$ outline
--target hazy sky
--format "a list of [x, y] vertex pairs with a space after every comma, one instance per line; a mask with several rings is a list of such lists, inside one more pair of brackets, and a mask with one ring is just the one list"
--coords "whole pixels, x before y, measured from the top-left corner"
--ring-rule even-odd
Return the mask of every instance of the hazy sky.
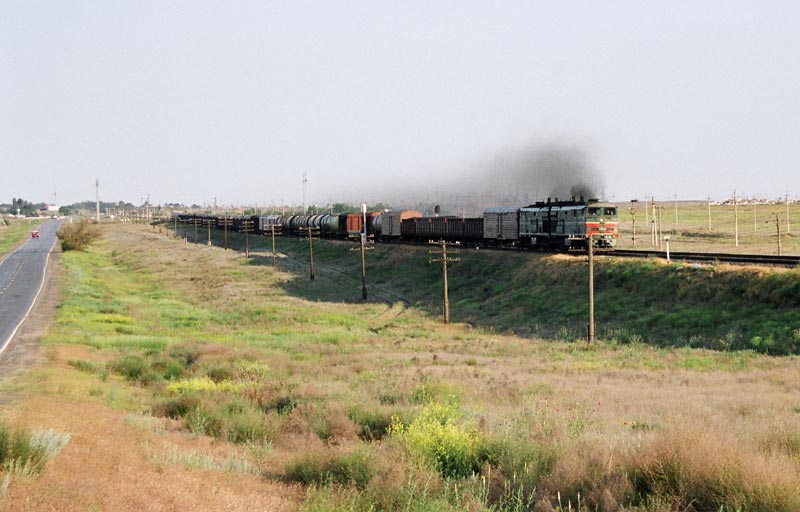
[[[1, 0], [0, 5], [0, 204], [14, 197], [64, 204], [94, 198], [94, 180], [99, 177], [102, 200], [140, 202], [150, 194], [151, 202], [242, 204], [302, 203], [302, 173], [308, 173], [308, 202], [377, 200], [410, 190], [438, 190], [458, 183], [465, 193], [486, 185], [509, 191], [534, 186], [536, 168], [519, 184], [503, 179], [507, 162], [528, 162], [524, 155], [550, 151], [579, 154], [583, 166], [592, 170], [606, 199], [727, 197], [733, 191], [760, 197], [800, 197], [800, 2], [793, 1], [465, 1], [269, 1], [129, 0], [63, 1]], [[471, 178], [494, 173], [497, 180]]]

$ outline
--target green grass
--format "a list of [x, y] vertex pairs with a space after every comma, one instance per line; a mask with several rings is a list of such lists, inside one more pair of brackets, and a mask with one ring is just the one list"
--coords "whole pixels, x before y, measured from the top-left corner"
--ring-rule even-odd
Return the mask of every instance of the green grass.
[[[31, 228], [36, 225], [27, 220], [11, 219], [13, 220], [0, 219], [0, 257], [14, 248], [18, 244], [30, 236]], [[42, 221], [37, 219], [37, 223]], [[8, 225], [4, 224], [8, 221]]]
[[[658, 205], [664, 207], [662, 218], [662, 233], [670, 236], [670, 251], [695, 252], [777, 254], [777, 235], [774, 221], [776, 213], [780, 218], [782, 254], [800, 255], [800, 203], [790, 203], [789, 208], [789, 227], [791, 231], [787, 232], [785, 203], [773, 204], [742, 204], [738, 205], [739, 247], [735, 246], [734, 210], [732, 205], [711, 205], [711, 228], [709, 229], [708, 207], [706, 202], [679, 201], [677, 223], [675, 215], [675, 206], [673, 202], [659, 202]], [[632, 248], [633, 223], [630, 213], [630, 203], [618, 202], [620, 209], [620, 230], [619, 247]], [[637, 249], [652, 249], [650, 231], [652, 225], [645, 221], [644, 202], [637, 204], [636, 218]]]
[[[595, 311], [598, 337], [614, 343], [646, 343], [661, 346], [708, 348], [718, 350], [749, 350], [778, 355], [800, 353], [800, 270], [765, 272], [748, 268], [731, 269], [683, 264], [666, 265], [655, 261], [603, 259], [596, 264], [595, 287]], [[570, 340], [584, 339], [588, 320], [587, 273], [584, 259], [549, 257], [538, 254], [464, 250], [461, 261], [450, 266], [449, 285], [452, 321], [466, 322], [486, 330]], [[441, 266], [427, 264], [427, 248], [380, 244], [368, 255], [367, 274], [373, 300], [393, 302], [399, 299], [436, 315], [441, 314]], [[322, 278], [310, 282], [301, 275], [282, 284], [287, 293], [314, 301], [360, 301], [360, 273], [356, 257], [347, 252], [348, 244], [321, 240], [316, 244], [315, 261]], [[300, 272], [307, 257], [307, 244], [301, 240], [281, 239], [279, 249], [290, 256], [281, 266]], [[363, 334], [363, 321], [328, 318], [329, 322]], [[390, 322], [380, 330], [402, 329], [407, 337], [430, 336], [409, 326]]]
[[[738, 453], [719, 463], [715, 476], [700, 472], [689, 441], [672, 447], [663, 417], [630, 412], [630, 417], [598, 418], [599, 401], [572, 397], [561, 387], [572, 379], [592, 375], [591, 385], [623, 375], [660, 379], [687, 372], [687, 381], [704, 372], [755, 373], [790, 364], [791, 359], [773, 360], [749, 351], [713, 351], [691, 348], [703, 342], [674, 343], [675, 332], [701, 327], [728, 306], [742, 312], [756, 299], [772, 302], [760, 313], [778, 326], [791, 320], [793, 273], [717, 275], [716, 271], [608, 261], [598, 264], [598, 299], [617, 320], [607, 332], [607, 341], [591, 345], [573, 342], [571, 330], [585, 312], [581, 290], [586, 268], [580, 261], [512, 253], [468, 252], [452, 270], [453, 296], [459, 296], [458, 320], [469, 320], [481, 329], [443, 328], [426, 313], [440, 287], [438, 269], [427, 263], [425, 248], [379, 247], [368, 271], [383, 283], [373, 291], [388, 300], [362, 303], [356, 262], [351, 274], [333, 261], [347, 248], [342, 244], [319, 242], [319, 278], [308, 281], [301, 263], [285, 263], [295, 274], [219, 257], [218, 249], [180, 245], [173, 255], [167, 242], [155, 250], [111, 239], [83, 253], [65, 254], [64, 298], [47, 343], [85, 345], [93, 358], [70, 359], [70, 369], [94, 397], [136, 390], [146, 403], [106, 398], [150, 417], [178, 420], [184, 431], [230, 443], [243, 450], [262, 446], [260, 458], [280, 454], [263, 465], [243, 455], [231, 463], [168, 448], [150, 451], [152, 461], [225, 471], [259, 471], [266, 479], [301, 483], [307, 494], [303, 510], [445, 510], [506, 511], [528, 510], [540, 499], [552, 506], [583, 501], [591, 511], [612, 501], [641, 510], [660, 510], [654, 503], [703, 503], [714, 507], [775, 505], [774, 510], [790, 510], [799, 503], [791, 492], [754, 481], [745, 470], [734, 475], [735, 491], [724, 478], [739, 462]], [[796, 466], [795, 435], [789, 431], [760, 440], [755, 452], [741, 452], [759, 459], [771, 450], [783, 450]], [[530, 333], [555, 333], [571, 342], [494, 337], [493, 331], [519, 330], [523, 318]], [[641, 333], [640, 320], [649, 328], [678, 323], [665, 341]], [[695, 305], [699, 312], [669, 308], [671, 301], [657, 297], [662, 292]], [[689, 476], [659, 473], [659, 464], [674, 463]], [[284, 250], [302, 250], [302, 242], [287, 241]], [[713, 308], [702, 304], [710, 292], [717, 298]], [[353, 292], [352, 302], [343, 302], [342, 296]]]

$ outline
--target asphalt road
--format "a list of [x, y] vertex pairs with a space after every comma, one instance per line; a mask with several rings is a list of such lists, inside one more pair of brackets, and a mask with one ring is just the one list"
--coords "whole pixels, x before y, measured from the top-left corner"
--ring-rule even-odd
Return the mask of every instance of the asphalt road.
[[0, 356], [12, 342], [15, 334], [27, 317], [44, 283], [45, 271], [50, 253], [55, 245], [60, 222], [53, 220], [48, 220], [39, 226], [40, 238], [30, 238], [16, 250], [5, 257], [0, 263]]

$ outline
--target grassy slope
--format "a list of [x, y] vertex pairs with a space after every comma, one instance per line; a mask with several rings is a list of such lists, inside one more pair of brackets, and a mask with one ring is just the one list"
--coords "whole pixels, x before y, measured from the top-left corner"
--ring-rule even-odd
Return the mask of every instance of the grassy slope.
[[[800, 406], [797, 359], [692, 350], [669, 350], [633, 345], [540, 342], [477, 332], [461, 326], [444, 328], [421, 311], [399, 305], [306, 301], [291, 295], [359, 297], [360, 280], [321, 265], [314, 283], [305, 278], [303, 262], [284, 258], [280, 265], [300, 272], [275, 272], [264, 266], [244, 265], [241, 255], [175, 242], [137, 226], [121, 226], [87, 254], [65, 253], [66, 281], [57, 324], [48, 337], [50, 363], [29, 379], [30, 400], [60, 400], [63, 406], [42, 409], [38, 421], [65, 421], [77, 444], [105, 434], [81, 432], [73, 411], [62, 418], [61, 407], [99, 415], [103, 406], [119, 410], [125, 422], [147, 431], [147, 442], [130, 446], [123, 458], [114, 452], [108, 465], [104, 451], [75, 451], [68, 445], [41, 478], [53, 487], [13, 480], [7, 497], [0, 499], [11, 510], [36, 502], [44, 509], [66, 509], [65, 504], [125, 510], [166, 507], [189, 509], [190, 500], [218, 504], [233, 491], [232, 474], [261, 475], [261, 479], [235, 481], [252, 492], [292, 496], [298, 489], [281, 482], [301, 482], [304, 510], [519, 511], [538, 501], [537, 510], [579, 501], [590, 510], [789, 510], [800, 507], [797, 416]], [[159, 486], [168, 489], [198, 473], [219, 483], [166, 494], [124, 485], [118, 474], [158, 474]], [[413, 289], [412, 281], [436, 288], [436, 271], [422, 262], [423, 271], [392, 292], [373, 290], [387, 297]], [[525, 255], [491, 256], [478, 270], [526, 264]], [[411, 260], [391, 251], [370, 256], [400, 270]], [[81, 483], [68, 480], [79, 471], [60, 470], [86, 464], [86, 453], [94, 453], [92, 466], [110, 471], [81, 471]], [[113, 447], [131, 441], [115, 426]], [[318, 255], [342, 250], [341, 245], [320, 245]], [[251, 500], [227, 509], [248, 510], [255, 506]], [[285, 504], [267, 509], [295, 509], [300, 505]], [[498, 296], [508, 286], [497, 280]]]
[[[690, 346], [720, 349], [750, 349], [775, 354], [800, 353], [800, 271], [773, 270], [682, 264], [666, 265], [659, 261], [618, 260], [602, 257], [595, 266], [595, 311], [599, 338], [620, 342], [642, 341], [660, 346]], [[487, 328], [520, 334], [571, 340], [585, 338], [588, 313], [587, 267], [585, 258], [510, 252], [463, 250], [460, 261], [450, 265], [448, 274], [452, 319]], [[441, 265], [428, 263], [428, 248], [380, 244], [367, 257], [368, 287], [373, 289], [373, 298], [392, 302], [401, 298], [432, 312], [440, 311], [442, 291]], [[310, 285], [302, 279], [287, 284], [287, 290], [311, 300], [359, 300], [361, 287], [358, 252], [348, 253], [346, 244], [321, 241], [315, 245], [316, 271], [329, 274], [327, 282]], [[293, 258], [280, 265], [302, 271], [308, 259], [307, 242], [281, 239], [279, 249]], [[271, 259], [259, 257], [253, 262], [271, 264]]]

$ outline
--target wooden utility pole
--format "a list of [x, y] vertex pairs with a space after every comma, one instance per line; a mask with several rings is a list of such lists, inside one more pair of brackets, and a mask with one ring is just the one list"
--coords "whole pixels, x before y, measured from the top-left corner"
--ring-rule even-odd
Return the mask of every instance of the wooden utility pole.
[[651, 223], [651, 245], [655, 246], [659, 243], [657, 241], [658, 237], [657, 214], [657, 210], [655, 202], [654, 197], [652, 197], [651, 204], [651, 209], [652, 209], [650, 217]]
[[588, 334], [587, 339], [588, 343], [594, 343], [596, 338], [594, 311], [594, 268], [593, 245], [593, 237], [590, 233], [587, 246], [588, 248], [588, 269], [589, 277], [588, 281], [589, 289], [589, 320], [587, 328]]
[[[429, 244], [441, 246], [439, 250], [429, 250], [429, 254], [441, 256], [438, 258], [433, 258], [429, 257], [429, 263], [440, 262], [442, 263], [443, 276], [443, 284], [444, 300], [443, 304], [444, 308], [443, 315], [443, 320], [445, 324], [450, 324], [450, 316], [448, 290], [447, 263], [460, 261], [460, 257], [448, 257], [447, 250], [448, 243], [444, 240], [439, 241], [429, 241]], [[460, 254], [460, 249], [452, 249], [450, 254]], [[460, 246], [459, 242], [450, 245]]]
[[224, 250], [228, 250], [229, 246], [228, 245], [228, 226], [232, 224], [232, 219], [226, 216], [223, 216], [222, 220], [224, 232]]
[[368, 297], [366, 282], [366, 276], [365, 255], [366, 251], [375, 249], [374, 238], [373, 236], [368, 236], [363, 232], [356, 235], [352, 235], [351, 238], [355, 243], [358, 238], [358, 247], [351, 247], [349, 251], [360, 251], [361, 263], [362, 291], [362, 300], [366, 301]]
[[736, 192], [734, 188], [733, 197], [734, 214], [735, 234], [735, 246], [738, 247], [739, 245], [739, 241], [738, 218], [738, 210]]
[[675, 217], [675, 223], [673, 231], [673, 233], [677, 233], [679, 220], [678, 219], [678, 203], [677, 196], [676, 193], [674, 197]]
[[251, 232], [253, 227], [253, 221], [248, 219], [242, 221], [242, 230], [245, 235], [245, 255], [246, 259], [249, 259], [249, 232]]
[[787, 227], [786, 230], [787, 234], [791, 233], [790, 228], [790, 224], [789, 209], [788, 192], [785, 196], [786, 214], [787, 223]]
[[313, 249], [313, 240], [319, 239], [315, 236], [319, 234], [320, 228], [314, 227], [308, 226], [310, 227], [303, 227], [299, 228], [301, 233], [306, 233], [308, 239], [309, 245], [309, 266], [310, 280], [314, 280], [315, 278], [314, 262]]
[[272, 266], [274, 270], [276, 267], [276, 242], [275, 244], [276, 236], [276, 232], [280, 233], [283, 226], [272, 223], [270, 226], [272, 245]]
[[96, 178], [96, 222], [99, 223], [100, 221], [100, 210], [99, 189], [99, 178]]
[[782, 254], [781, 231], [780, 233], [780, 222], [778, 214], [775, 214], [775, 218], [774, 221], [765, 221], [768, 222], [774, 222], [776, 226], [776, 235], [777, 241], [778, 255], [781, 256]]
[[635, 218], [636, 210], [635, 205], [638, 201], [636, 198], [631, 200], [630, 212], [632, 220], [632, 246], [636, 248], [636, 216]]
[[208, 233], [207, 245], [210, 247], [212, 245], [211, 236], [211, 227], [215, 220], [211, 219], [207, 219], [206, 221]]

